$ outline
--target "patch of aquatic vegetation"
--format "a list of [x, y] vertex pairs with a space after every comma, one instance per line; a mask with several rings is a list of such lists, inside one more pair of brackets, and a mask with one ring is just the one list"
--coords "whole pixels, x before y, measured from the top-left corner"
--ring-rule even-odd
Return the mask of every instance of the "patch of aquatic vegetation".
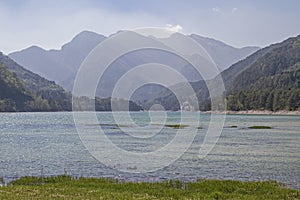
[[184, 182], [176, 180], [170, 180], [162, 182], [125, 182], [114, 179], [102, 178], [76, 178], [64, 175], [62, 176], [44, 178], [32, 177], [25, 177], [12, 182], [6, 187], [0, 187], [0, 199], [5, 199], [9, 200], [14, 199], [93, 199], [300, 199], [300, 191], [287, 188], [282, 184], [273, 181], [251, 182], [246, 182], [230, 180], [212, 180], [202, 179], [195, 182]]
[[273, 127], [267, 126], [251, 126], [247, 128], [251, 129], [270, 129]]
[[167, 127], [177, 129], [182, 129], [188, 127], [188, 125], [180, 124], [166, 124], [165, 127]]
[[106, 127], [114, 129], [121, 128], [119, 127], [123, 128], [127, 128], [132, 127], [130, 125], [120, 124], [86, 124], [86, 126], [99, 126]]
[[230, 128], [238, 128], [238, 126], [237, 125], [234, 125], [230, 126]]
[[[178, 129], [182, 129], [187, 127], [190, 125], [178, 124], [164, 124], [166, 125], [160, 124], [150, 124], [153, 126], [162, 126], [170, 128]], [[204, 127], [200, 126], [194, 128], [198, 129], [204, 129]]]
[[153, 126], [165, 126], [162, 124], [150, 124]]

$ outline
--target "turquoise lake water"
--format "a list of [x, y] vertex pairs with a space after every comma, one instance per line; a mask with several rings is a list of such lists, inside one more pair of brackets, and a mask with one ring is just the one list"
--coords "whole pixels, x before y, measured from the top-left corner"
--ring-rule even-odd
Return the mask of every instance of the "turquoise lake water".
[[[300, 116], [249, 115], [227, 115], [224, 127], [217, 143], [209, 154], [205, 158], [199, 159], [198, 153], [208, 128], [210, 115], [194, 112], [184, 113], [190, 123], [181, 130], [186, 134], [193, 130], [197, 129], [197, 134], [191, 146], [179, 159], [167, 166], [154, 172], [142, 173], [134, 173], [120, 172], [116, 166], [107, 166], [94, 158], [81, 141], [75, 126], [72, 113], [60, 113], [0, 113], [0, 175], [6, 182], [24, 176], [48, 176], [59, 175], [67, 173], [73, 176], [108, 177], [131, 181], [161, 181], [169, 179], [179, 179], [185, 181], [195, 181], [199, 178], [247, 180], [275, 180], [285, 183], [288, 187], [300, 188]], [[127, 151], [138, 152], [150, 152], [168, 144], [177, 133], [178, 129], [161, 126], [164, 122], [160, 112], [155, 113], [151, 122], [148, 112], [131, 112], [132, 120], [140, 127], [133, 126], [125, 120], [120, 124], [121, 130], [116, 126], [111, 113], [106, 112], [97, 113], [99, 124], [89, 123], [79, 125], [87, 129], [100, 128], [100, 124], [106, 135], [115, 145]], [[180, 112], [167, 112], [166, 124], [179, 124], [181, 116]], [[272, 127], [272, 129], [250, 129], [246, 127], [264, 125]], [[140, 138], [135, 138], [123, 132], [143, 136]], [[200, 125], [191, 123], [196, 119], [200, 119]], [[158, 128], [162, 128], [159, 134], [152, 135]], [[124, 113], [120, 112], [115, 114], [121, 117]], [[182, 145], [186, 141], [182, 140]]]

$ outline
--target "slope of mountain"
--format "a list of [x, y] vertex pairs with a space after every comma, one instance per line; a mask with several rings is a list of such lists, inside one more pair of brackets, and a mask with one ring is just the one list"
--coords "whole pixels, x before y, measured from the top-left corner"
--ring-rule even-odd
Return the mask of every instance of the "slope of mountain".
[[279, 44], [266, 54], [260, 58], [248, 68], [241, 72], [232, 83], [228, 100], [228, 105], [229, 109], [234, 110], [265, 109], [276, 111], [281, 110], [295, 110], [300, 109], [300, 35], [296, 37], [288, 39]]
[[220, 41], [210, 38], [203, 37], [199, 35], [195, 34], [190, 35], [190, 37], [200, 44], [208, 53], [214, 61], [221, 72], [222, 71], [226, 69], [236, 62], [245, 58], [255, 52], [260, 48], [258, 47], [250, 47], [236, 48], [226, 44]]
[[[256, 52], [245, 59], [238, 62], [220, 74], [223, 79], [227, 94], [227, 104], [229, 110], [239, 110], [262, 109], [277, 111], [278, 110], [300, 110], [300, 40], [300, 36], [290, 38], [280, 43], [271, 45]], [[205, 110], [209, 109], [209, 94], [204, 81], [200, 81], [192, 84], [202, 109]], [[165, 102], [175, 102], [176, 97], [166, 90], [162, 92], [156, 97], [147, 102], [145, 102], [143, 106], [148, 107], [156, 103]], [[166, 107], [172, 107], [172, 110], [181, 108], [177, 103], [170, 105], [170, 103]], [[208, 82], [209, 87], [213, 87], [214, 80]]]
[[[8, 55], [17, 62], [26, 68], [50, 80], [52, 80], [59, 84], [68, 91], [72, 91], [74, 79], [78, 69], [83, 60], [93, 48], [101, 42], [106, 39], [106, 37], [92, 32], [85, 31], [75, 36], [72, 41], [64, 45], [61, 50], [53, 50], [47, 51], [37, 47], [31, 47], [18, 52], [12, 53]], [[222, 42], [197, 35], [191, 35], [190, 37], [192, 38], [204, 47], [214, 60], [221, 71], [226, 68], [232, 63], [244, 58], [254, 51], [258, 49], [258, 47], [247, 47], [239, 49], [227, 45]], [[170, 55], [164, 56], [159, 56], [157, 52], [148, 50], [147, 54], [143, 52], [137, 52], [123, 59], [119, 62], [117, 64], [126, 68], [152, 61], [160, 63], [165, 63], [171, 65], [178, 65]], [[188, 70], [184, 65], [179, 72], [188, 77], [189, 81], [197, 81], [201, 79], [197, 76], [195, 77], [194, 71]], [[97, 95], [103, 97], [109, 97], [108, 95], [110, 91], [104, 91], [100, 92], [99, 88]], [[119, 74], [119, 68], [116, 67], [112, 74]], [[104, 88], [109, 88], [113, 87], [112, 83], [107, 83]], [[137, 95], [137, 100], [143, 100], [141, 95]], [[143, 91], [146, 93], [149, 91]]]
[[270, 46], [271, 50], [263, 56], [257, 59], [255, 63], [254, 63], [248, 68], [241, 72], [241, 73], [235, 80], [232, 85], [232, 90], [236, 90], [246, 89], [263, 77], [268, 77], [276, 75], [274, 74], [279, 74], [298, 63], [300, 60], [300, 36], [294, 38], [290, 38], [277, 45]]
[[31, 91], [38, 96], [46, 100], [49, 105], [49, 109], [44, 109], [47, 110], [57, 111], [60, 110], [71, 110], [71, 98], [72, 98], [71, 94], [65, 91], [62, 87], [58, 85], [53, 82], [41, 77], [38, 75], [24, 68], [15, 62], [7, 56], [0, 53], [0, 63], [2, 63], [13, 73], [20, 79], [21, 79], [27, 89]]
[[37, 96], [33, 93], [27, 88], [25, 86], [24, 82], [21, 80], [13, 73], [2, 63], [0, 61], [0, 111], [10, 112], [15, 111], [37, 111], [47, 109], [49, 108], [48, 102], [44, 100]]
[[33, 46], [23, 50], [9, 54], [9, 57], [16, 61], [19, 64], [29, 70], [57, 83], [66, 80], [69, 76], [73, 75], [89, 52], [98, 44], [106, 38], [105, 36], [101, 35], [91, 32], [87, 31], [83, 31], [76, 36], [68, 43], [62, 46], [61, 50], [51, 50], [47, 51], [39, 47]]

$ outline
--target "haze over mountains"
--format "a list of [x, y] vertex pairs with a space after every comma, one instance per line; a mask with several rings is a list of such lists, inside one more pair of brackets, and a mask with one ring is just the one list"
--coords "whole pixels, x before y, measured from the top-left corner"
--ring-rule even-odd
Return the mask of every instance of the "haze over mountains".
[[[61, 50], [50, 50], [48, 51], [36, 46], [33, 46], [23, 50], [9, 54], [8, 56], [27, 69], [57, 83], [69, 91], [72, 91], [73, 82], [78, 69], [84, 59], [92, 49], [108, 37], [95, 33], [87, 31], [83, 31], [76, 36], [68, 43], [62, 46]], [[226, 44], [220, 41], [208, 38], [205, 38], [195, 34], [189, 36], [203, 46], [210, 55], [220, 70], [221, 72], [232, 64], [244, 58], [259, 49], [258, 47], [247, 47], [239, 49]], [[146, 63], [151, 60], [169, 64], [174, 59], [170, 59], [170, 55], [162, 56], [159, 57], [156, 52], [149, 52], [148, 50], [147, 54], [140, 53], [132, 54], [115, 65], [123, 65], [132, 66], [143, 63]], [[197, 81], [201, 79], [195, 76], [193, 71], [190, 71], [185, 68], [180, 71], [188, 77], [189, 81]], [[103, 97], [108, 97], [109, 92], [102, 90], [102, 95], [100, 91], [97, 94]], [[107, 84], [104, 88], [111, 88], [112, 84]], [[113, 74], [120, 73], [118, 72], [113, 72]]]
[[[237, 49], [214, 39], [204, 38], [197, 35], [191, 35], [191, 37], [202, 45], [215, 61], [222, 71], [217, 77], [222, 76], [226, 90], [227, 108], [231, 110], [270, 110], [274, 111], [283, 110], [300, 110], [300, 35], [258, 50], [254, 47], [248, 47]], [[105, 36], [85, 31], [78, 35], [70, 42], [64, 45], [61, 50], [53, 50], [47, 51], [37, 47], [33, 47], [10, 54], [10, 58], [0, 53], [0, 68], [1, 72], [0, 81], [0, 111], [46, 111], [71, 110], [71, 94], [55, 83], [57, 82], [70, 91], [77, 71], [85, 56], [97, 45], [107, 39]], [[191, 70], [189, 64], [184, 62], [173, 55], [163, 51], [155, 51], [150, 49], [139, 52], [132, 52], [113, 62], [107, 71], [107, 78], [101, 81], [96, 94], [106, 99], [96, 98], [96, 110], [111, 110], [110, 97], [115, 83], [125, 72], [138, 65], [150, 62], [156, 62], [172, 66], [185, 76], [191, 84], [198, 98], [201, 110], [211, 110], [211, 101], [208, 89], [214, 87], [216, 77], [205, 81], [200, 77], [195, 75], [195, 71]], [[161, 104], [167, 110], [180, 110], [181, 106], [171, 90], [155, 85], [149, 85], [139, 89], [131, 99], [140, 105], [130, 101], [131, 110], [141, 110], [141, 106], [146, 110], [155, 104]], [[186, 104], [193, 104], [189, 101], [194, 94], [185, 93]], [[171, 87], [178, 90], [185, 86], [179, 83]], [[153, 43], [152, 38], [140, 37], [147, 43]], [[31, 70], [26, 69], [19, 64], [23, 62]], [[55, 81], [50, 81], [37, 74], [43, 74], [50, 79]], [[176, 41], [176, 38], [169, 37], [170, 41]], [[117, 100], [121, 105], [123, 100]], [[136, 37], [133, 33], [129, 37]], [[14, 58], [17, 62], [10, 59]], [[232, 62], [235, 63], [228, 67]]]

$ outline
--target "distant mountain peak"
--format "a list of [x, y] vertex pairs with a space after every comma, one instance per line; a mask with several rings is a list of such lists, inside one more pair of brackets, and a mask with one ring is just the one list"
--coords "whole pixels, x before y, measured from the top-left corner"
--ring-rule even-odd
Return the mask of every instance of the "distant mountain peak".
[[17, 51], [13, 53], [15, 53], [24, 52], [25, 50], [29, 52], [27, 53], [33, 53], [40, 52], [38, 53], [42, 52], [46, 52], [46, 50], [36, 45], [33, 45], [23, 50]]
[[98, 38], [100, 37], [105, 38], [107, 37], [101, 34], [96, 33], [91, 31], [83, 31], [81, 32], [74, 37], [73, 38], [71, 41], [72, 42], [77, 41], [81, 41], [87, 39], [94, 38]]
[[42, 48], [36, 45], [31, 45], [33, 46], [28, 47], [28, 49], [42, 49]]
[[[79, 48], [80, 45], [86, 46], [94, 46], [102, 41], [107, 38], [105, 36], [94, 32], [88, 31], [82, 31], [74, 37], [73, 38], [71, 41], [63, 45], [61, 49], [62, 50], [74, 48]], [[92, 47], [88, 47], [90, 48]]]

